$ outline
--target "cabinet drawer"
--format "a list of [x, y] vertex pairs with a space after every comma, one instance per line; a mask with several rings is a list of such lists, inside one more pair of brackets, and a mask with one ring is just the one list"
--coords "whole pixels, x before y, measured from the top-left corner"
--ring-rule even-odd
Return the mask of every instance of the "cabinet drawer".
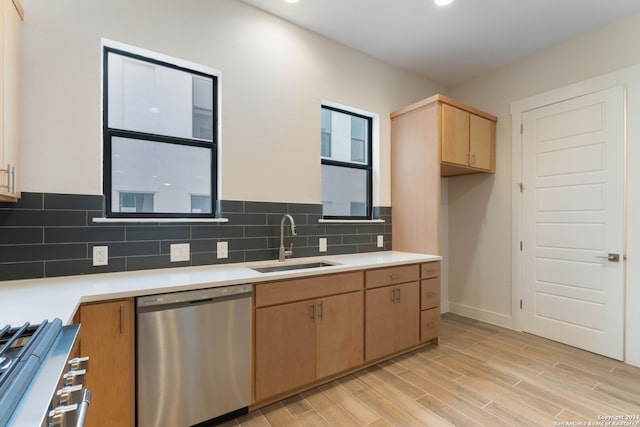
[[419, 268], [418, 263], [414, 265], [409, 265], [383, 268], [366, 271], [366, 288], [374, 288], [394, 284], [408, 282], [418, 280], [419, 276]]
[[363, 273], [361, 272], [354, 272], [303, 278], [256, 284], [254, 296], [256, 307], [266, 306], [314, 298], [360, 290], [363, 288]]
[[421, 341], [427, 341], [436, 338], [440, 335], [440, 308], [434, 308], [433, 309], [425, 310], [421, 312]]
[[421, 309], [424, 310], [440, 306], [440, 279], [438, 276], [437, 278], [427, 279], [421, 281]]
[[421, 264], [421, 278], [424, 279], [429, 278], [440, 277], [441, 265], [440, 261], [432, 262]]

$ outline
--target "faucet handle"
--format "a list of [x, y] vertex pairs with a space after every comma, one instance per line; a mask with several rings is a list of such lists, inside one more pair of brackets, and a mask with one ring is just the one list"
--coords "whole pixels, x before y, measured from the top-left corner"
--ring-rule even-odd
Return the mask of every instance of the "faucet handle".
[[291, 256], [293, 252], [293, 243], [290, 243], [290, 246], [288, 252], [290, 252]]

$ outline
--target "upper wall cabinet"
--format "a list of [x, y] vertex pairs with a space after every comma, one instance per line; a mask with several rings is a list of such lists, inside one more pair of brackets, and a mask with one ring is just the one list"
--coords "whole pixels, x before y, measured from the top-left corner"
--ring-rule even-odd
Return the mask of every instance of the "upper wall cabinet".
[[472, 112], [470, 107], [463, 106], [459, 103], [455, 106], [441, 101], [440, 111], [441, 129], [440, 139], [441, 151], [441, 176], [452, 176], [483, 172], [495, 173], [495, 146], [496, 118], [485, 113], [477, 112]]
[[397, 111], [391, 114], [392, 119], [432, 104], [437, 105], [437, 109], [433, 109], [433, 114], [437, 114], [437, 136], [439, 147], [439, 156], [441, 165], [440, 175], [444, 177], [480, 173], [495, 173], [495, 163], [496, 117], [461, 103], [442, 95], [438, 94]]
[[20, 156], [20, 53], [21, 25], [24, 15], [23, 9], [18, 0], [0, 0], [0, 20], [2, 24], [0, 32], [0, 201], [17, 201], [20, 197], [20, 181], [19, 176]]

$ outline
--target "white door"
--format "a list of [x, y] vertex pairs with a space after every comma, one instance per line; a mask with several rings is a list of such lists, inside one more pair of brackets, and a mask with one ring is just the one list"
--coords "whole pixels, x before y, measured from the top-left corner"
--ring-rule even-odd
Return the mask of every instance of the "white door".
[[617, 87], [560, 102], [523, 113], [523, 277], [523, 330], [593, 352], [621, 360], [623, 356], [624, 300], [624, 88]]

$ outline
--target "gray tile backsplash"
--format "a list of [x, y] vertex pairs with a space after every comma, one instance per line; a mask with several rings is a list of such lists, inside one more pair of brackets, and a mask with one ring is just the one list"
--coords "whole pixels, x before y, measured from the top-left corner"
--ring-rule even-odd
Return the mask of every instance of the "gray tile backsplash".
[[[320, 224], [322, 205], [316, 204], [277, 203], [248, 201], [220, 201], [221, 216], [229, 219], [229, 223], [211, 224], [194, 223], [106, 224], [94, 224], [91, 218], [104, 216], [104, 200], [103, 196], [38, 193], [23, 193], [19, 203], [0, 203], [0, 281], [19, 279], [51, 277], [121, 271], [127, 271], [276, 259], [278, 255], [280, 221], [283, 214], [290, 213], [297, 223], [297, 236], [289, 236], [288, 226], [285, 232], [286, 244], [294, 243], [294, 258], [320, 255], [318, 239], [325, 236], [328, 241], [328, 255], [390, 250], [392, 230], [391, 207], [374, 207], [374, 217], [386, 220], [384, 224]], [[169, 253], [171, 243], [190, 243], [191, 259], [187, 262], [170, 262]], [[109, 246], [109, 265], [97, 267], [92, 266], [92, 246]], [[216, 253], [218, 241], [228, 241], [229, 258], [219, 260]], [[377, 248], [376, 239], [379, 234], [384, 235], [384, 248]]]

